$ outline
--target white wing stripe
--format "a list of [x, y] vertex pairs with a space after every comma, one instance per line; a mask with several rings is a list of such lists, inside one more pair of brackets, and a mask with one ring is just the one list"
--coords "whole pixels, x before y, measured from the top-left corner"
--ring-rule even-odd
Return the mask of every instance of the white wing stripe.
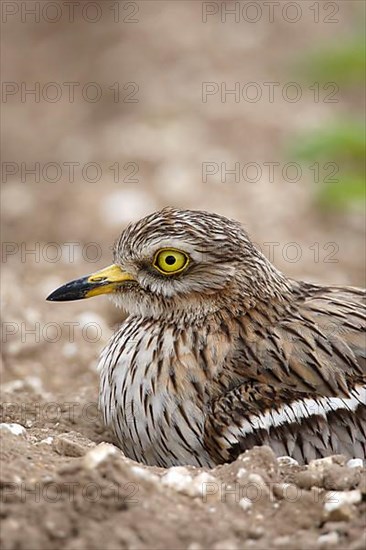
[[328, 412], [334, 411], [340, 409], [346, 409], [350, 411], [355, 411], [360, 404], [366, 404], [366, 386], [357, 386], [351, 393], [349, 398], [324, 397], [317, 399], [305, 398], [307, 399], [295, 401], [288, 405], [283, 405], [277, 410], [271, 410], [257, 416], [252, 416], [242, 422], [241, 427], [232, 428], [228, 429], [228, 434], [232, 435], [248, 435], [259, 429], [268, 430], [273, 427], [278, 427], [285, 424], [299, 422], [303, 419], [316, 415], [326, 418]]

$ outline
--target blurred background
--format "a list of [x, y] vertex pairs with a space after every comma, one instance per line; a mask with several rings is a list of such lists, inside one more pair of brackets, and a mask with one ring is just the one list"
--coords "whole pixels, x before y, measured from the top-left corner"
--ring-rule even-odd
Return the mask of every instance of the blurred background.
[[73, 387], [96, 386], [95, 362], [100, 350], [122, 317], [105, 298], [62, 304], [45, 303], [46, 295], [60, 284], [111, 263], [111, 245], [127, 223], [166, 205], [213, 211], [240, 220], [263, 252], [287, 275], [316, 282], [363, 286], [365, 257], [364, 246], [364, 46], [363, 27], [365, 3], [356, 1], [284, 3], [169, 1], [105, 2], [2, 2], [2, 135], [2, 217], [3, 381], [10, 383], [17, 380], [54, 391], [65, 386], [65, 378], [72, 380]]

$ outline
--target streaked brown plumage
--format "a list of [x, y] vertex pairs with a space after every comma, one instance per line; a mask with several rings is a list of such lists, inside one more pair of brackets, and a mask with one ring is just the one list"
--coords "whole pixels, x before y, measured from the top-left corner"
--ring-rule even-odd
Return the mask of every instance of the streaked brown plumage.
[[130, 225], [121, 235], [114, 252], [115, 265], [101, 272], [65, 285], [49, 296], [50, 300], [71, 300], [109, 292], [130, 315], [102, 353], [100, 364], [101, 376], [100, 403], [106, 423], [112, 427], [119, 445], [128, 456], [146, 464], [164, 466], [187, 464], [210, 466], [232, 460], [241, 452], [255, 445], [269, 444], [278, 455], [290, 455], [302, 462], [336, 453], [365, 458], [366, 452], [366, 411], [365, 292], [358, 288], [326, 286], [294, 281], [284, 276], [257, 250], [239, 223], [214, 214], [167, 208]]

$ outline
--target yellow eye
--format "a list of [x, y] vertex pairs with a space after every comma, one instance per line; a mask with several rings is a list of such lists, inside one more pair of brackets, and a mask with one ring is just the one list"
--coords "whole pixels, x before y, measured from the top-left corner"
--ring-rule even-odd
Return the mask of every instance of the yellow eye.
[[173, 249], [161, 249], [156, 255], [153, 264], [159, 271], [165, 274], [173, 274], [181, 271], [188, 265], [189, 261], [188, 256], [184, 253], [180, 251]]

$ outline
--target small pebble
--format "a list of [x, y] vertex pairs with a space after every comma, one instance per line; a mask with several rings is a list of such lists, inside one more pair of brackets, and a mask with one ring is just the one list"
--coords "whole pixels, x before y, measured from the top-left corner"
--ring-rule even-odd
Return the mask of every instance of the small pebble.
[[239, 469], [236, 476], [238, 480], [239, 480], [246, 476], [247, 474], [247, 470], [244, 468], [239, 468]]
[[345, 463], [345, 457], [342, 455], [335, 455], [331, 456], [328, 456], [323, 458], [311, 460], [308, 467], [311, 470], [315, 469], [316, 470], [324, 470], [335, 464], [342, 465], [346, 464]]
[[328, 520], [333, 521], [348, 521], [354, 517], [355, 509], [352, 505], [361, 502], [362, 496], [360, 490], [354, 490], [350, 491], [346, 491], [342, 492], [338, 491], [334, 491], [327, 493], [324, 508]]
[[339, 536], [337, 532], [333, 531], [326, 534], [324, 534], [318, 537], [317, 541], [320, 546], [328, 546], [335, 545], [339, 543]]
[[138, 477], [145, 480], [154, 482], [158, 482], [160, 479], [157, 475], [153, 474], [148, 468], [143, 468], [139, 466], [131, 466], [131, 471]]
[[54, 438], [50, 436], [40, 441], [39, 444], [52, 445]]
[[256, 485], [260, 487], [266, 487], [266, 484], [262, 476], [258, 475], [260, 474], [251, 473], [248, 477], [248, 482]]
[[363, 468], [363, 459], [359, 458], [353, 458], [355, 459], [350, 459], [346, 464], [347, 467], [350, 468], [359, 468], [357, 467]]
[[332, 491], [326, 495], [325, 509], [328, 511], [338, 508], [344, 504], [356, 504], [360, 502], [362, 498], [360, 490], [353, 490], [351, 491], [346, 491], [342, 492]]
[[216, 479], [211, 475], [205, 472], [201, 473], [194, 478], [185, 467], [172, 467], [161, 479], [161, 483], [164, 485], [193, 497], [201, 496], [204, 497], [204, 501], [206, 501], [208, 497], [212, 497], [212, 495], [216, 495], [216, 499], [220, 497], [219, 485]]
[[299, 465], [298, 461], [293, 458], [289, 456], [281, 456], [276, 458], [280, 466], [297, 466]]
[[252, 506], [252, 501], [249, 499], [245, 497], [239, 500], [239, 505], [243, 510], [247, 510], [251, 508]]
[[[251, 527], [248, 531], [248, 538], [252, 539], [257, 540], [263, 537], [264, 533], [264, 531], [263, 527], [259, 526], [255, 526], [257, 527]], [[264, 517], [260, 518], [263, 519], [263, 518]]]
[[65, 456], [73, 457], [77, 457], [84, 456], [90, 447], [95, 445], [94, 443], [75, 432], [67, 432], [69, 433], [60, 434], [55, 437], [52, 442], [53, 449], [59, 454]]
[[324, 471], [323, 481], [323, 485], [324, 489], [328, 490], [343, 491], [347, 491], [355, 488], [360, 480], [360, 473], [359, 469], [342, 467], [336, 464]]
[[218, 487], [218, 483], [216, 478], [206, 472], [202, 472], [194, 478], [190, 488], [189, 494], [192, 496], [206, 496]]
[[322, 487], [323, 483], [323, 476], [321, 472], [315, 470], [315, 471], [306, 470], [297, 473], [294, 477], [294, 481], [296, 485], [300, 488], [308, 490], [314, 487]]
[[117, 453], [117, 449], [114, 445], [107, 443], [101, 443], [95, 447], [87, 452], [83, 458], [83, 462], [84, 466], [88, 469], [94, 469], [108, 457]]
[[192, 481], [193, 479], [188, 470], [184, 467], [172, 467], [161, 479], [162, 484], [174, 489], [180, 492], [185, 492], [188, 486]]
[[26, 429], [21, 425], [17, 423], [0, 423], [0, 429], [6, 430], [12, 433], [13, 435], [20, 436], [20, 435], [25, 436], [26, 434]]

